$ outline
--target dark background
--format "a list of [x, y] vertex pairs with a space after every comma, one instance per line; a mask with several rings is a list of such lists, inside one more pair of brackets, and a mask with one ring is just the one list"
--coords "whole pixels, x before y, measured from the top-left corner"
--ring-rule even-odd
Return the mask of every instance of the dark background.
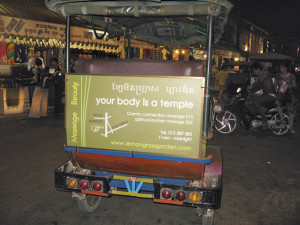
[[300, 0], [228, 0], [234, 4], [231, 13], [239, 15], [243, 18], [248, 20], [254, 24], [260, 27], [266, 31], [272, 36], [285, 37], [295, 37], [300, 38]]

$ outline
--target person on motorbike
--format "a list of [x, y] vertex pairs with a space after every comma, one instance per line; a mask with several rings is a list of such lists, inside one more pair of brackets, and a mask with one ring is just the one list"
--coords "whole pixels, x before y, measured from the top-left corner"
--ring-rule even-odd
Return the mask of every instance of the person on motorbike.
[[261, 65], [257, 62], [256, 62], [254, 63], [253, 63], [250, 69], [252, 75], [257, 76], [257, 78], [250, 86], [248, 90], [248, 96], [246, 102], [246, 106], [250, 111], [251, 113], [255, 115], [255, 111], [258, 111], [260, 115], [262, 120], [262, 124], [261, 128], [265, 130], [268, 126], [265, 108], [269, 108], [271, 105], [275, 103], [276, 97], [276, 93], [272, 79], [272, 78], [268, 71], [264, 70], [263, 69]]

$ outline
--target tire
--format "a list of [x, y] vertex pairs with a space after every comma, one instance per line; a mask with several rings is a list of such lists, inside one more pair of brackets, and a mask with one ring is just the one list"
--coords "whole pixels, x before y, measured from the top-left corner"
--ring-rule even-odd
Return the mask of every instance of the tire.
[[101, 200], [101, 197], [96, 195], [90, 195], [82, 194], [82, 196], [78, 198], [76, 198], [78, 205], [81, 211], [90, 213], [95, 211], [99, 204]]
[[[277, 125], [276, 123], [271, 129], [273, 133], [273, 134], [278, 135], [278, 136], [283, 135], [289, 131], [289, 118], [287, 114], [283, 113], [283, 119], [281, 123]], [[280, 117], [278, 113], [274, 115], [271, 119], [271, 120], [276, 121], [276, 120], [280, 120]]]
[[214, 209], [207, 209], [203, 215], [202, 216], [202, 225], [212, 225], [213, 223]]
[[216, 114], [215, 119], [215, 128], [219, 133], [224, 134], [229, 134], [234, 132], [237, 127], [238, 120], [236, 115], [233, 113], [229, 111], [224, 111], [224, 112]]
[[196, 209], [196, 214], [201, 217], [202, 221], [201, 225], [212, 225], [213, 223], [214, 209], [212, 209], [202, 208], [198, 206]]

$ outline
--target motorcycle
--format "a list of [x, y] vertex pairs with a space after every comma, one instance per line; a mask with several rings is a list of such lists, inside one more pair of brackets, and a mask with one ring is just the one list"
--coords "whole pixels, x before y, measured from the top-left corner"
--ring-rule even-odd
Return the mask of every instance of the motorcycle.
[[[246, 90], [238, 87], [237, 93], [237, 97], [233, 104], [225, 107], [216, 99], [213, 99], [211, 106], [211, 127], [215, 128], [219, 133], [224, 134], [230, 134], [237, 130], [238, 127], [242, 127], [248, 130], [253, 131], [257, 131], [264, 130], [265, 128], [258, 112], [252, 113], [246, 106]], [[287, 110], [283, 110], [283, 120], [280, 120], [280, 116], [278, 112], [274, 103], [270, 108], [265, 108], [267, 120], [267, 130], [269, 130], [274, 134], [279, 136], [283, 135], [289, 131], [289, 116], [284, 112]]]

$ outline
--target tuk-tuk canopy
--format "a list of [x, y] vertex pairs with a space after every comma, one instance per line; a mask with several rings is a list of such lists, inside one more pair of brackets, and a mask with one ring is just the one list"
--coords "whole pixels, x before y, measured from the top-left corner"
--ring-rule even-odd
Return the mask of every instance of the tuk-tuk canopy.
[[102, 1], [80, 0], [48, 0], [44, 2], [51, 11], [67, 16], [74, 16], [84, 22], [89, 27], [93, 27], [101, 30], [108, 34], [108, 38], [112, 39], [117, 37], [124, 36], [139, 40], [172, 48], [187, 48], [185, 47], [197, 48], [201, 45], [206, 43], [208, 14], [215, 16], [214, 23], [214, 42], [217, 43], [221, 36], [229, 13], [233, 5], [226, 0], [208, 0], [186, 1], [167, 1], [163, 0], [141, 1]]

